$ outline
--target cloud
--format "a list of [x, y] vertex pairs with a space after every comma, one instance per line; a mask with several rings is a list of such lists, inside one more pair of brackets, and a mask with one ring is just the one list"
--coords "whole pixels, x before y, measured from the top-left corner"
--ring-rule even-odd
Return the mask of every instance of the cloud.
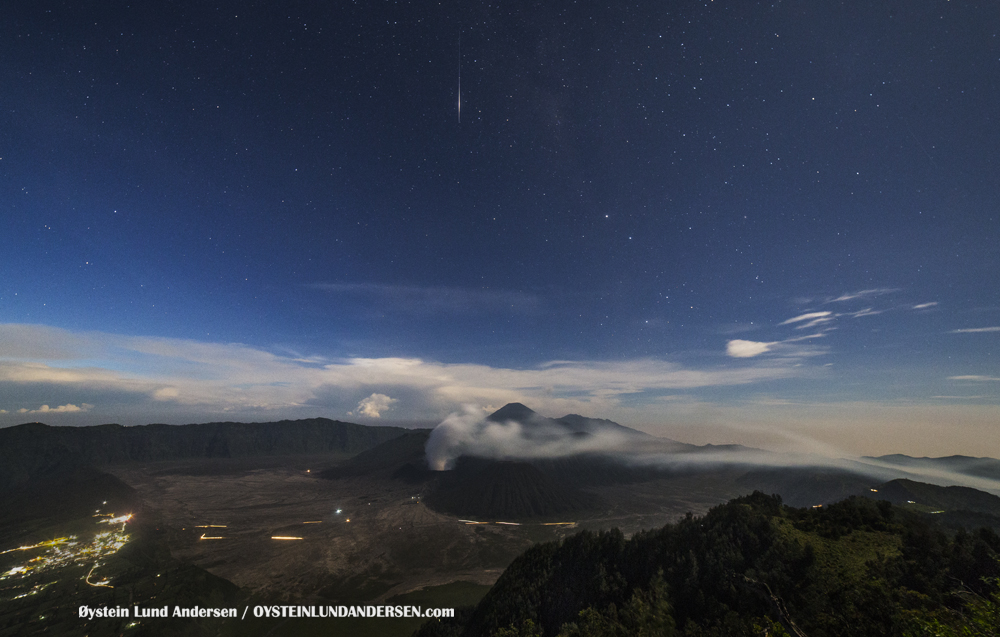
[[833, 317], [824, 317], [820, 318], [817, 318], [803, 324], [795, 326], [795, 329], [807, 329], [833, 321]]
[[652, 437], [638, 439], [623, 432], [597, 430], [585, 436], [573, 435], [542, 417], [537, 418], [525, 425], [515, 421], [499, 422], [485, 420], [483, 411], [471, 405], [464, 405], [461, 412], [451, 413], [432, 431], [425, 448], [428, 465], [434, 471], [450, 470], [459, 456], [466, 455], [497, 459], [522, 459], [557, 458], [586, 453], [615, 454], [640, 452], [652, 447], [659, 449], [678, 446]]
[[1000, 326], [993, 326], [995, 327], [972, 328], [968, 328], [952, 330], [948, 333], [979, 333], [996, 332], [1000, 332]]
[[[397, 399], [392, 398], [387, 395], [378, 393], [373, 393], [368, 397], [359, 402], [355, 410], [358, 414], [372, 418], [380, 418], [382, 412], [387, 411], [392, 404], [398, 402]], [[347, 414], [353, 415], [352, 411]]]
[[83, 412], [88, 411], [95, 406], [87, 403], [83, 403], [78, 406], [74, 404], [67, 404], [51, 408], [47, 404], [43, 405], [37, 409], [31, 410], [24, 408], [19, 409], [18, 412], [23, 414], [27, 413], [34, 414], [39, 413], [43, 414], [50, 413], [64, 413]]
[[785, 339], [780, 343], [790, 343], [797, 342], [819, 338], [824, 338], [827, 334], [823, 332], [818, 332], [818, 333], [807, 335], [795, 337], [793, 338]]
[[915, 310], [925, 309], [939, 305], [938, 302], [926, 302], [928, 303], [923, 303], [915, 305], [911, 308]]
[[[467, 405], [460, 412], [450, 414], [432, 431], [425, 448], [428, 467], [437, 471], [452, 469], [460, 456], [473, 456], [503, 460], [528, 460], [565, 457], [581, 454], [596, 454], [613, 457], [627, 464], [650, 467], [681, 468], [729, 465], [783, 468], [806, 467], [826, 467], [871, 476], [875, 484], [902, 477], [943, 485], [966, 484], [1000, 494], [1000, 481], [951, 472], [934, 466], [899, 466], [875, 457], [848, 458], [851, 453], [843, 447], [845, 429], [855, 429], [853, 438], [877, 437], [886, 431], [872, 431], [872, 412], [885, 411], [884, 404], [873, 410], [866, 404], [836, 405], [869, 416], [857, 418], [846, 427], [838, 423], [828, 427], [810, 427], [806, 431], [777, 428], [770, 424], [748, 423], [748, 415], [763, 414], [770, 423], [779, 412], [784, 420], [801, 421], [802, 410], [815, 408], [779, 399], [756, 401], [733, 410], [734, 429], [784, 439], [783, 451], [778, 453], [760, 448], [694, 448], [663, 438], [630, 436], [616, 431], [598, 430], [584, 436], [567, 435], [566, 431], [543, 417], [522, 424], [514, 421], [496, 422], [484, 419], [484, 411]], [[908, 439], [906, 434], [914, 429], [940, 431], [939, 421], [922, 406], [917, 410], [931, 416], [931, 424], [912, 418], [912, 411], [894, 408], [888, 416], [897, 422], [885, 423], [886, 430]], [[972, 407], [960, 410], [966, 414], [992, 423], [992, 418], [981, 409]], [[976, 433], [953, 428], [945, 435]], [[930, 412], [940, 412], [940, 407], [931, 407]]]
[[883, 295], [899, 291], [899, 288], [879, 288], [875, 289], [869, 289], [856, 292], [842, 294], [841, 296], [829, 300], [826, 302], [841, 302], [848, 301], [860, 298], [864, 298]]
[[955, 399], [959, 400], [982, 399], [987, 397], [983, 395], [970, 395], [966, 396], [950, 395], [934, 395], [930, 398], [939, 399]]
[[180, 397], [180, 391], [175, 387], [166, 387], [155, 390], [152, 395], [154, 399], [163, 401], [176, 399]]
[[446, 287], [438, 286], [412, 286], [357, 283], [312, 283], [305, 287], [360, 298], [384, 311], [398, 311], [410, 314], [424, 315], [441, 314], [479, 314], [500, 312], [513, 313], [533, 313], [539, 311], [541, 303], [537, 296], [519, 291]]
[[727, 355], [734, 358], [751, 358], [766, 353], [774, 354], [790, 360], [820, 355], [827, 353], [826, 348], [816, 346], [792, 345], [794, 343], [825, 337], [825, 333], [820, 332], [772, 342], [762, 342], [734, 339], [727, 342], [726, 351]]
[[966, 381], [985, 382], [989, 382], [1000, 381], [1000, 377], [987, 376], [981, 375], [963, 375], [959, 376], [952, 376], [948, 377], [948, 380], [959, 380]]
[[726, 352], [729, 356], [737, 358], [745, 358], [754, 357], [764, 353], [768, 352], [775, 343], [749, 341], [745, 340], [735, 339], [727, 342]]
[[[128, 336], [96, 332], [73, 332], [50, 327], [20, 325], [14, 330], [36, 346], [20, 348], [14, 358], [0, 348], [0, 395], [29, 390], [51, 404], [99, 403], [102, 410], [90, 413], [93, 420], [104, 415], [134, 424], [184, 418], [227, 414], [231, 417], [305, 417], [349, 411], [384, 418], [393, 403], [380, 402], [379, 395], [406, 398], [407, 419], [438, 419], [464, 403], [502, 405], [516, 400], [563, 413], [587, 411], [607, 413], [627, 401], [651, 401], [666, 391], [744, 385], [812, 374], [810, 367], [796, 366], [811, 350], [787, 347], [780, 354], [746, 366], [720, 365], [693, 367], [654, 357], [619, 361], [555, 361], [519, 368], [470, 363], [444, 363], [416, 358], [365, 358], [327, 359], [297, 354], [284, 355], [237, 343], [210, 343], [181, 339]], [[9, 325], [0, 324], [0, 344], [8, 336]], [[58, 360], [45, 359], [53, 352], [59, 352]], [[133, 421], [123, 420], [124, 413], [132, 414]]]
[[881, 314], [884, 310], [874, 310], [871, 308], [867, 308], [854, 312], [848, 314], [852, 317], [856, 318], [873, 315]]
[[813, 312], [800, 315], [779, 323], [779, 325], [786, 325], [803, 321], [809, 321], [809, 323], [799, 327], [803, 328], [809, 326], [814, 325], [818, 322], [824, 322], [832, 320], [832, 313], [828, 311], [823, 311], [819, 312]]

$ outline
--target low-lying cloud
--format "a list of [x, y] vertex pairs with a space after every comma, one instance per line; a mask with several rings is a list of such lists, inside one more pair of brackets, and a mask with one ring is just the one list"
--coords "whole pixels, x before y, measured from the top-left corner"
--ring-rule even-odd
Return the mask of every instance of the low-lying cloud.
[[871, 457], [850, 457], [837, 447], [797, 433], [799, 452], [774, 452], [750, 447], [730, 446], [717, 447], [688, 445], [661, 438], [630, 435], [625, 431], [601, 430], [585, 435], [574, 434], [543, 416], [525, 423], [513, 421], [498, 422], [487, 419], [484, 410], [467, 404], [461, 411], [450, 414], [431, 433], [426, 448], [428, 467], [435, 471], [451, 470], [460, 456], [469, 456], [497, 460], [531, 461], [561, 459], [581, 455], [613, 461], [627, 466], [669, 470], [696, 471], [738, 467], [743, 470], [768, 469], [816, 469], [841, 471], [871, 478], [874, 484], [900, 478], [906, 478], [945, 486], [957, 484], [970, 486], [1000, 494], [1000, 481], [958, 472], [943, 465], [935, 466], [925, 459], [918, 459], [910, 466]]
[[451, 469], [459, 456], [467, 455], [502, 460], [544, 459], [560, 458], [581, 454], [629, 454], [641, 448], [641, 444], [627, 434], [611, 431], [600, 431], [587, 435], [575, 435], [543, 418], [527, 424], [514, 421], [498, 422], [485, 419], [483, 410], [471, 405], [465, 405], [461, 412], [452, 413], [433, 430], [426, 446], [426, 455], [429, 467], [436, 471]]
[[91, 409], [95, 406], [85, 402], [80, 405], [70, 404], [61, 405], [53, 408], [46, 404], [41, 405], [38, 409], [33, 409], [21, 408], [16, 413], [27, 414], [67, 413], [83, 412]]

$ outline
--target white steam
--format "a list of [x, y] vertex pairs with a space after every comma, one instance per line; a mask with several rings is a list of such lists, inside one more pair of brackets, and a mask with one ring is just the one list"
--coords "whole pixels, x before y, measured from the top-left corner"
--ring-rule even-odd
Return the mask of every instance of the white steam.
[[626, 434], [609, 431], [599, 431], [587, 434], [574, 434], [545, 418], [538, 418], [525, 426], [515, 421], [497, 422], [484, 419], [481, 410], [467, 404], [461, 413], [452, 413], [433, 430], [426, 446], [426, 456], [429, 468], [436, 471], [450, 470], [459, 456], [466, 455], [496, 459], [524, 459], [557, 458], [586, 453], [619, 454], [636, 451], [636, 440]]
[[595, 429], [585, 433], [574, 433], [553, 420], [539, 416], [524, 423], [514, 421], [498, 422], [484, 419], [482, 410], [467, 404], [460, 413], [452, 413], [433, 430], [426, 445], [426, 459], [431, 470], [440, 471], [452, 469], [458, 456], [466, 455], [501, 460], [535, 460], [547, 458], [562, 458], [579, 454], [599, 455], [632, 466], [684, 470], [708, 470], [725, 467], [760, 468], [809, 468], [839, 470], [870, 477], [876, 484], [901, 477], [943, 486], [960, 484], [1000, 495], [1000, 481], [966, 474], [943, 467], [898, 465], [875, 458], [845, 458], [838, 449], [806, 440], [799, 440], [800, 446], [809, 451], [775, 452], [739, 446], [694, 446], [652, 436], [630, 435], [625, 431]]

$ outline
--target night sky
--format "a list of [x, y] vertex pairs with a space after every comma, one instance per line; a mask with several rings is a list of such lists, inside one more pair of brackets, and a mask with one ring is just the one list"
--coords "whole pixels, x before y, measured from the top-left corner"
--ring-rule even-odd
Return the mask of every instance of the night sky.
[[582, 412], [691, 443], [729, 442], [840, 453], [1000, 454], [1000, 4], [956, 1], [830, 2], [412, 2], [39, 2], [8, 3], [0, 30], [0, 424], [134, 424], [325, 417], [368, 423], [434, 423], [468, 403], [487, 411], [518, 400], [549, 416]]

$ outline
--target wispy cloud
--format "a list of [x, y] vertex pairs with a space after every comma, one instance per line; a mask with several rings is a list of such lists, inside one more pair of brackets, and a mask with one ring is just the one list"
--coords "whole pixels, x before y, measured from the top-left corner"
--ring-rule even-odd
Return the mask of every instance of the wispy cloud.
[[843, 294], [835, 298], [829, 299], [827, 302], [831, 303], [836, 302], [843, 302], [863, 298], [879, 296], [899, 291], [899, 288], [877, 288], [875, 289], [869, 289]]
[[1000, 377], [987, 376], [983, 375], [961, 375], [959, 376], [949, 376], [947, 380], [973, 381], [976, 382], [996, 382], [1000, 381]]
[[923, 303], [912, 306], [912, 309], [917, 310], [930, 308], [938, 305], [938, 302], [926, 302], [928, 303]]
[[880, 314], [885, 310], [875, 310], [872, 308], [867, 308], [847, 314], [854, 318], [858, 318], [866, 316], [876, 315]]
[[727, 355], [734, 358], [751, 358], [767, 353], [782, 357], [786, 359], [799, 359], [827, 353], [827, 349], [815, 346], [795, 345], [794, 344], [813, 339], [825, 337], [826, 333], [817, 333], [769, 342], [762, 342], [734, 339], [727, 342], [726, 351]]
[[832, 319], [832, 313], [828, 311], [822, 311], [818, 312], [813, 312], [802, 314], [779, 323], [779, 325], [786, 325], [804, 321], [814, 321], [817, 319]]
[[967, 328], [951, 330], [949, 333], [981, 333], [996, 332], [1000, 332], [1000, 326], [992, 326], [994, 327], [971, 328]]
[[983, 395], [969, 395], [965, 396], [953, 395], [935, 395], [930, 398], [939, 399], [959, 400], [963, 400], [982, 399], [987, 397]]
[[305, 287], [335, 294], [355, 297], [384, 311], [397, 311], [409, 314], [427, 315], [436, 314], [479, 314], [499, 312], [516, 313], [535, 313], [541, 308], [541, 300], [535, 295], [519, 291], [456, 287], [389, 285], [365, 283], [311, 283]]

